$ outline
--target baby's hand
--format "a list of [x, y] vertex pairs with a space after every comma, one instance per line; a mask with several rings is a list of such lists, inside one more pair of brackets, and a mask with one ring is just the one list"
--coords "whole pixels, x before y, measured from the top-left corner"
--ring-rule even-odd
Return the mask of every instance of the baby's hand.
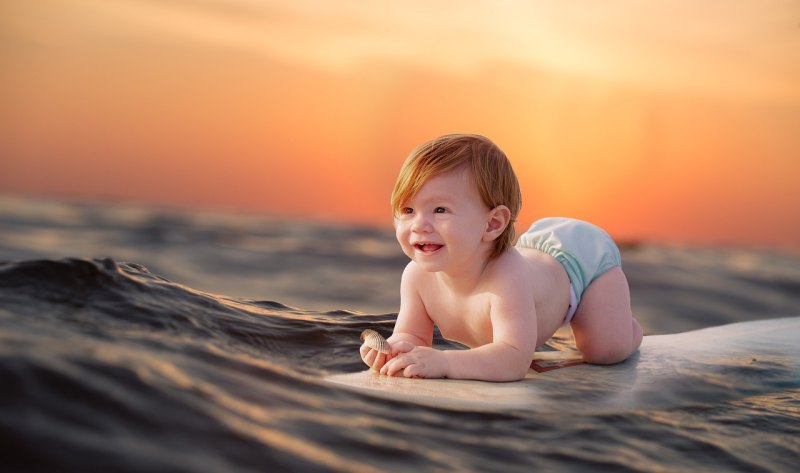
[[381, 369], [390, 358], [392, 356], [384, 353], [372, 348], [365, 342], [360, 348], [360, 352], [362, 361], [371, 368], [377, 371]]
[[378, 370], [383, 367], [387, 360], [391, 358], [391, 345], [378, 333], [369, 329], [365, 329], [361, 335], [361, 340], [364, 342], [360, 348], [360, 353], [363, 361], [374, 370]]
[[432, 378], [440, 378], [445, 377], [448, 369], [447, 362], [441, 351], [428, 347], [416, 346], [409, 342], [402, 341], [395, 344], [392, 348], [392, 358], [380, 368], [380, 373], [392, 376], [399, 372], [405, 377]]

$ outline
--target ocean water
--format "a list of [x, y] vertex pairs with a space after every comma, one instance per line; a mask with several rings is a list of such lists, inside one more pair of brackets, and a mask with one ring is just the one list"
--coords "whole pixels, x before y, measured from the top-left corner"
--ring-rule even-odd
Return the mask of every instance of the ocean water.
[[[510, 412], [492, 414], [420, 407], [346, 392], [322, 382], [324, 375], [364, 370], [358, 355], [359, 333], [369, 327], [389, 335], [396, 315], [399, 279], [405, 261], [389, 228], [375, 229], [232, 214], [0, 196], [0, 471], [151, 472], [384, 471], [796, 471], [800, 460], [800, 381], [723, 402], [710, 396], [667, 409], [630, 409], [617, 412]], [[687, 247], [640, 243], [622, 245], [623, 263], [631, 285], [633, 309], [647, 334], [666, 334], [741, 321], [800, 315], [800, 253], [767, 249]], [[567, 337], [552, 341], [552, 347], [571, 343]], [[436, 346], [455, 348], [437, 335]]]

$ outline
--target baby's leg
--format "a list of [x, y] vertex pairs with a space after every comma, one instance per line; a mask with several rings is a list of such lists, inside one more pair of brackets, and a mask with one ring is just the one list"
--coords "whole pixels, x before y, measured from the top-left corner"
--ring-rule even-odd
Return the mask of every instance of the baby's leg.
[[604, 273], [592, 282], [583, 293], [580, 303], [571, 324], [578, 349], [583, 353], [585, 362], [599, 364], [612, 364], [625, 360], [638, 348], [642, 340], [642, 329], [632, 315], [628, 282], [621, 268], [616, 267]]

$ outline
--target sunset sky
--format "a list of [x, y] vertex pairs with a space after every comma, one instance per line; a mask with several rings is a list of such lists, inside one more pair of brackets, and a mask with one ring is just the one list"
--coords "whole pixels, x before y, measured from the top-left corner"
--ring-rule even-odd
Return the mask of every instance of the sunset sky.
[[3, 0], [0, 10], [0, 193], [188, 206], [391, 227], [388, 197], [400, 164], [413, 146], [441, 134], [455, 132], [483, 133], [505, 150], [517, 171], [523, 190], [522, 223], [553, 214], [592, 220], [620, 239], [702, 244], [735, 244], [800, 247], [800, 7], [796, 0], [628, 1], [506, 1], [116, 0]]

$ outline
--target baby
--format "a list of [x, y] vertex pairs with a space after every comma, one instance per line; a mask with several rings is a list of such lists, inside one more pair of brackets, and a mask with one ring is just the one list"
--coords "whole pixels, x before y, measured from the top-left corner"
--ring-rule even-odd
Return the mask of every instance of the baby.
[[[359, 350], [364, 363], [388, 376], [512, 381], [525, 377], [536, 347], [548, 340], [560, 326], [570, 323], [579, 350], [587, 363], [611, 364], [623, 361], [640, 346], [643, 331], [631, 313], [628, 282], [622, 270], [619, 250], [605, 231], [584, 221], [562, 218], [548, 218], [536, 221], [514, 246], [514, 222], [522, 205], [518, 180], [505, 154], [489, 139], [475, 135], [447, 135], [425, 143], [413, 151], [403, 165], [391, 196], [396, 236], [405, 254], [411, 259], [402, 276], [400, 309], [393, 333], [388, 339], [391, 351], [387, 356], [363, 344]], [[433, 326], [438, 326], [442, 336], [468, 346], [469, 350], [437, 350], [432, 348]]]

